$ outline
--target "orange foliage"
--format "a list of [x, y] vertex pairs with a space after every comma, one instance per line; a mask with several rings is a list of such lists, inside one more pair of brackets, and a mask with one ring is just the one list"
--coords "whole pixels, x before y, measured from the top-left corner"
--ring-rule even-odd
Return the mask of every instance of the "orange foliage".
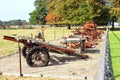
[[83, 29], [96, 29], [97, 25], [98, 24], [95, 24], [91, 22], [92, 23], [88, 23], [83, 26]]
[[46, 19], [47, 22], [51, 24], [51, 23], [55, 23], [55, 22], [59, 21], [59, 16], [56, 14], [51, 12], [49, 13], [48, 14], [45, 19]]

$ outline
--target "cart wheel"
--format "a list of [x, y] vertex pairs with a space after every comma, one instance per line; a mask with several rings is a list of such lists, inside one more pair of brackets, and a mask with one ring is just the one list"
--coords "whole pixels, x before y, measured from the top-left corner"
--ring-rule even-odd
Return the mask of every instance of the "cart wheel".
[[28, 54], [28, 50], [27, 47], [24, 46], [22, 49], [22, 54], [25, 59], [27, 54]]
[[40, 67], [47, 66], [47, 65], [49, 62], [49, 58], [50, 58], [47, 50], [43, 48], [39, 47], [35, 47], [31, 49], [28, 53], [26, 57], [27, 64], [31, 67]]

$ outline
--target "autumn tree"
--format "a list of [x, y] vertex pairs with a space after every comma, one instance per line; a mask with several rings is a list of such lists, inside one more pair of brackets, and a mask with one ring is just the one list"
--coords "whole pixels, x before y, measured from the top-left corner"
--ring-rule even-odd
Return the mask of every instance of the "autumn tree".
[[120, 21], [120, 0], [110, 0], [111, 4], [111, 8], [110, 13], [112, 25], [112, 29], [114, 29], [114, 22], [116, 21]]
[[45, 24], [46, 23], [45, 16], [46, 16], [48, 11], [47, 12], [46, 5], [46, 4], [44, 0], [37, 0], [34, 2], [35, 10], [34, 11], [30, 13], [29, 23], [30, 22], [32, 24]]
[[109, 21], [109, 8], [104, 1], [100, 0], [88, 0], [89, 2], [89, 3], [93, 9], [92, 10], [93, 14], [92, 12], [93, 18], [92, 17], [93, 22], [94, 22], [101, 25], [106, 25]]
[[42, 24], [46, 23], [47, 20], [47, 24], [68, 24], [66, 25], [75, 24], [83, 24], [87, 22], [90, 22], [91, 21], [99, 24], [104, 23], [106, 24], [108, 22], [109, 14], [109, 8], [106, 6], [104, 1], [102, 0], [36, 0], [34, 4], [36, 8], [32, 13], [29, 14], [31, 15], [30, 22], [36, 24]]
[[48, 12], [47, 17], [46, 15], [47, 24], [59, 24], [59, 20], [60, 18], [58, 14], [58, 11], [57, 11], [61, 4], [61, 2], [65, 1], [63, 0], [54, 0], [56, 1], [52, 0], [46, 0], [46, 1]]
[[120, 0], [110, 0], [111, 3], [113, 7], [115, 7], [120, 8]]
[[105, 3], [101, 0], [55, 0], [57, 1], [51, 0], [47, 0], [48, 3], [47, 7], [50, 12], [54, 12], [55, 14], [59, 16], [59, 18], [58, 22], [61, 24], [83, 24], [87, 22], [92, 21], [98, 23], [102, 23], [106, 22], [107, 24], [108, 13], [108, 9], [105, 5]]
[[51, 12], [49, 13], [48, 14], [45, 19], [46, 19], [48, 25], [49, 24], [57, 24], [59, 20], [59, 16], [56, 14]]

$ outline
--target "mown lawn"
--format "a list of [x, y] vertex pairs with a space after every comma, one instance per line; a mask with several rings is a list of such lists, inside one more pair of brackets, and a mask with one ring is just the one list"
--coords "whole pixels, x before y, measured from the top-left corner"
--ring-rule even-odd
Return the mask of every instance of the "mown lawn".
[[116, 80], [120, 80], [120, 31], [110, 31], [109, 35], [110, 43], [111, 52], [112, 62], [114, 73], [115, 78]]

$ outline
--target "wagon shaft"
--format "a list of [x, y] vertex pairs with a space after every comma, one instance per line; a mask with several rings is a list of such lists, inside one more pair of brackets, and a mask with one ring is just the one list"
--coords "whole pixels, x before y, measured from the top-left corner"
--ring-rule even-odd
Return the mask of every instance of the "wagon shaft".
[[8, 40], [15, 42], [19, 42], [18, 41], [15, 37], [7, 36], [3, 36], [3, 39]]

